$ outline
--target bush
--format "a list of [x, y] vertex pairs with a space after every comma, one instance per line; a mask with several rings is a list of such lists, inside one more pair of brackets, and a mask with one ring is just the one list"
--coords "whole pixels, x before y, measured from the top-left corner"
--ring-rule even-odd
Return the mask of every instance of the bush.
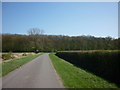
[[27, 54], [25, 53], [23, 53], [22, 56], [27, 56]]
[[6, 54], [2, 54], [2, 59], [4, 60], [13, 59], [14, 58], [12, 53], [10, 52]]
[[112, 52], [113, 51], [109, 52], [111, 51], [103, 52], [99, 52], [95, 51], [97, 52], [58, 52], [56, 55], [65, 60], [68, 61], [73, 64], [88, 71], [93, 73], [97, 75], [102, 77], [103, 78], [112, 82], [114, 82], [120, 85], [120, 77], [119, 79], [120, 73], [120, 61], [119, 59], [120, 51]]

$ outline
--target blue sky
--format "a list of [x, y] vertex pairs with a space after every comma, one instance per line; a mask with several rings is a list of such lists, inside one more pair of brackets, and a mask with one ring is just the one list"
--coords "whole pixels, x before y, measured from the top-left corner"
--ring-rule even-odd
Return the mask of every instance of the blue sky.
[[86, 35], [90, 35], [98, 37], [105, 37], [110, 36], [115, 38], [118, 37], [118, 6], [117, 2], [73, 2], [38, 2], [17, 2], [3, 2], [2, 5], [3, 25], [3, 33], [23, 34], [27, 34], [27, 30], [28, 30], [31, 28], [37, 27], [44, 30], [45, 32], [45, 34], [54, 35], [66, 35], [73, 36]]

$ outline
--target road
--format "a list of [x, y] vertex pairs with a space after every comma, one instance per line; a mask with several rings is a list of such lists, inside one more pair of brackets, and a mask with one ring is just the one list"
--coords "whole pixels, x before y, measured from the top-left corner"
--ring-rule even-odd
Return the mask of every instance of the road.
[[7, 75], [2, 78], [3, 89], [4, 88], [63, 88], [62, 82], [61, 81], [55, 70], [49, 57], [48, 53], [44, 54], [40, 56], [26, 64], [19, 68], [11, 72]]

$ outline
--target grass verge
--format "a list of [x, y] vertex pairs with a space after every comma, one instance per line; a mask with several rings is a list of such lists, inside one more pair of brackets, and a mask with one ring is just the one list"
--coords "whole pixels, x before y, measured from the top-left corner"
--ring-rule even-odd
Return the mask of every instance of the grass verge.
[[118, 88], [117, 85], [116, 85], [113, 83], [111, 83], [91, 73], [87, 72], [84, 70], [75, 66], [74, 66], [68, 62], [63, 60], [52, 53], [49, 54], [49, 55], [52, 62], [57, 72], [61, 78], [65, 87], [70, 88]]
[[43, 55], [41, 54], [43, 53], [39, 54], [28, 56], [21, 58], [9, 61], [10, 62], [4, 62], [2, 65], [2, 76], [4, 76], [10, 72], [23, 65], [32, 60], [41, 55]]

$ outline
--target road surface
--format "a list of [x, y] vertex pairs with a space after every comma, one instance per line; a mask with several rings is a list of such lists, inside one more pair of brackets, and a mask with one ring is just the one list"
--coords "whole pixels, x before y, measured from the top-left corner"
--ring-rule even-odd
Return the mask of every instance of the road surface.
[[61, 82], [59, 77], [55, 71], [55, 70], [50, 59], [49, 58], [48, 54], [46, 54], [48, 53], [44, 54], [31, 61], [30, 62], [15, 70], [10, 73], [2, 78], [3, 89], [4, 88], [63, 88], [62, 82]]

